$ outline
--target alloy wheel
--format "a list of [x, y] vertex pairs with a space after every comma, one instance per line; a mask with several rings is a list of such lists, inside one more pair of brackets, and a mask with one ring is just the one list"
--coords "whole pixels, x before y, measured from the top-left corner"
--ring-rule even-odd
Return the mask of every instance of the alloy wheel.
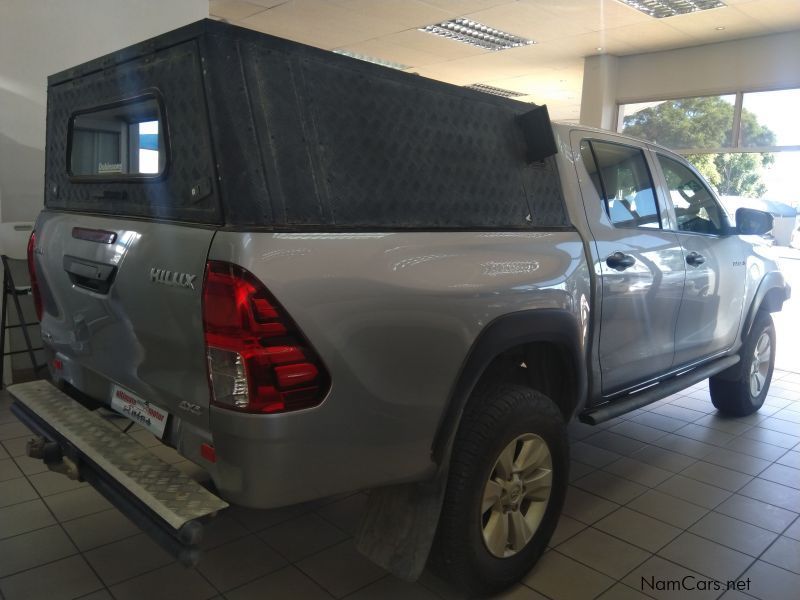
[[749, 381], [751, 397], [757, 398], [762, 391], [769, 371], [772, 350], [770, 337], [767, 331], [761, 333], [755, 347], [750, 367]]
[[524, 434], [517, 437], [506, 446], [497, 459], [484, 488], [481, 510], [481, 524], [484, 543], [491, 554], [499, 558], [507, 558], [520, 552], [535, 534], [544, 516], [552, 490], [552, 458], [548, 446], [540, 436], [533, 434]]

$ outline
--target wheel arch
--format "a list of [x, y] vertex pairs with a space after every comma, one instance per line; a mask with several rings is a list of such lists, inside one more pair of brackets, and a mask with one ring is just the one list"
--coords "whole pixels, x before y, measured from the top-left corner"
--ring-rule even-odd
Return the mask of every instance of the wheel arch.
[[560, 379], [559, 393], [552, 398], [568, 422], [585, 401], [588, 388], [588, 377], [582, 329], [575, 314], [563, 309], [535, 309], [513, 313], [496, 318], [484, 328], [473, 344], [462, 366], [439, 425], [432, 447], [432, 458], [441, 465], [458, 428], [464, 409], [475, 387], [486, 376], [504, 377], [504, 371], [518, 359], [533, 362], [526, 384], [546, 394], [553, 391], [547, 388], [547, 381], [554, 382], [552, 375], [569, 375]]
[[786, 283], [783, 274], [779, 271], [770, 271], [762, 279], [757, 289], [749, 309], [742, 328], [741, 339], [744, 340], [750, 333], [758, 311], [763, 309], [770, 313], [781, 311], [784, 302], [790, 298], [790, 288]]

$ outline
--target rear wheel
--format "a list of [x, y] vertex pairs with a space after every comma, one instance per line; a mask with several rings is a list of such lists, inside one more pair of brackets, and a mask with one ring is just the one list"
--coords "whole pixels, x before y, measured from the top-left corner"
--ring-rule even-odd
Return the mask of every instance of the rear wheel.
[[774, 368], [776, 335], [772, 319], [769, 313], [759, 312], [740, 352], [741, 361], [731, 369], [709, 379], [709, 387], [712, 403], [722, 413], [734, 416], [746, 416], [759, 410], [763, 404], [769, 389]]
[[529, 571], [544, 551], [556, 525], [563, 504], [568, 478], [568, 446], [564, 420], [553, 402], [541, 394], [524, 386], [510, 385], [495, 385], [479, 389], [470, 400], [455, 441], [446, 494], [439, 525], [432, 563], [442, 576], [471, 596], [490, 594], [512, 585]]

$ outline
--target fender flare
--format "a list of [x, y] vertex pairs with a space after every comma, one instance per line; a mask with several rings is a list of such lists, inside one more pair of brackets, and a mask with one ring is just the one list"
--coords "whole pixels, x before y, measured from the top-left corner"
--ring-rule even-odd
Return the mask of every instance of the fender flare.
[[[758, 311], [763, 305], [768, 312], [779, 312], [782, 308], [783, 303], [791, 297], [791, 289], [786, 282], [783, 274], [779, 271], [769, 271], [762, 279], [752, 301], [743, 325], [742, 330], [741, 338], [745, 339], [750, 331]], [[770, 293], [774, 291], [778, 293]]]
[[567, 417], [571, 418], [580, 408], [586, 399], [588, 387], [588, 373], [581, 327], [576, 315], [566, 310], [549, 308], [520, 311], [496, 318], [484, 328], [474, 342], [463, 364], [439, 424], [432, 446], [432, 458], [440, 467], [448, 461], [450, 448], [466, 405], [475, 386], [491, 362], [502, 353], [515, 347], [534, 342], [550, 342], [564, 348], [572, 364], [574, 376], [571, 382], [571, 390], [574, 400]]

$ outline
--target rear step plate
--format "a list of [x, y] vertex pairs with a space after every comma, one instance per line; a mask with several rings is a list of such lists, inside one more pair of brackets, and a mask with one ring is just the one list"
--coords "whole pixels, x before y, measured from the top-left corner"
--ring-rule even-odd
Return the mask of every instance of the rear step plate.
[[229, 506], [225, 501], [214, 495], [177, 468], [161, 460], [97, 413], [89, 410], [46, 381], [39, 380], [9, 386], [8, 391], [16, 400], [37, 415], [78, 450], [176, 530], [191, 520], [210, 515]]

